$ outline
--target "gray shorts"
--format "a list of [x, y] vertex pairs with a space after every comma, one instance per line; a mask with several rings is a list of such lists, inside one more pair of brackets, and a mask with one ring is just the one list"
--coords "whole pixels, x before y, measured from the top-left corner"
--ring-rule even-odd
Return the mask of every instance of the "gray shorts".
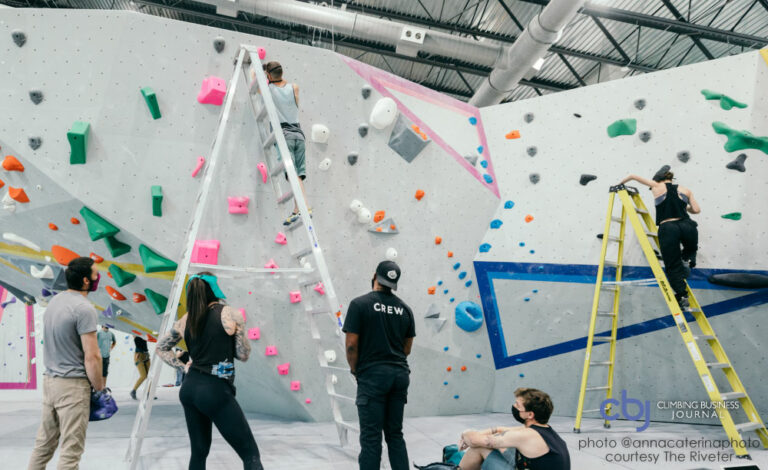
[[306, 178], [305, 144], [305, 140], [295, 139], [285, 139], [294, 164], [297, 174], [302, 180]]
[[508, 448], [502, 454], [499, 450], [495, 449], [490, 453], [483, 463], [481, 469], [484, 470], [515, 470], [515, 448]]

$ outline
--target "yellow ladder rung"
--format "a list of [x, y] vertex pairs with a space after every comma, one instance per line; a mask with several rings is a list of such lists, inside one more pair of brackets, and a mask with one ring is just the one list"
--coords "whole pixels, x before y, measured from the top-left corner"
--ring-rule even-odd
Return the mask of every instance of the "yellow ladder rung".
[[608, 237], [609, 241], [620, 242], [624, 240], [618, 236], [614, 236], [612, 235]]
[[608, 290], [615, 291], [617, 290], [617, 286], [615, 285], [606, 285], [602, 284], [600, 288], [603, 290]]
[[746, 393], [742, 392], [728, 392], [726, 393], [721, 393], [721, 397], [722, 399], [727, 401], [731, 401], [746, 397]]

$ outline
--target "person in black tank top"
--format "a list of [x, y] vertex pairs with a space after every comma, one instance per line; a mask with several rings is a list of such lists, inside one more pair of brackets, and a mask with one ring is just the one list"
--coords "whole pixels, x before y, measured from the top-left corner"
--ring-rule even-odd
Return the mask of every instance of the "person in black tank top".
[[258, 447], [242, 410], [236, 400], [234, 383], [235, 371], [234, 360], [247, 361], [251, 348], [244, 331], [244, 320], [238, 312], [222, 303], [224, 296], [218, 286], [216, 277], [209, 273], [205, 272], [190, 277], [187, 286], [187, 301], [188, 313], [175, 323], [170, 333], [159, 340], [156, 352], [163, 361], [174, 367], [185, 367], [173, 351], [174, 346], [184, 339], [188, 348], [191, 364], [181, 387], [179, 395], [184, 409], [191, 446], [189, 470], [205, 470], [207, 457], [210, 449], [212, 425], [215, 425], [226, 441], [231, 445], [243, 462], [243, 470], [263, 470]]
[[512, 408], [513, 417], [524, 426], [510, 427], [496, 427], [481, 431], [468, 430], [463, 432], [459, 440], [459, 449], [467, 451], [459, 464], [461, 470], [550, 470], [571, 470], [570, 458], [566, 443], [547, 423], [553, 410], [553, 404], [548, 394], [539, 390], [530, 388], [519, 388], [515, 391], [516, 401]]
[[622, 185], [631, 180], [637, 181], [649, 187], [653, 193], [656, 210], [656, 223], [658, 227], [659, 246], [667, 278], [681, 309], [688, 310], [687, 286], [685, 280], [690, 274], [690, 270], [695, 267], [698, 247], [698, 236], [697, 223], [690, 218], [689, 213], [694, 214], [700, 213], [700, 209], [690, 189], [681, 187], [672, 183], [674, 175], [666, 164], [650, 180], [634, 175], [629, 175], [621, 181]]

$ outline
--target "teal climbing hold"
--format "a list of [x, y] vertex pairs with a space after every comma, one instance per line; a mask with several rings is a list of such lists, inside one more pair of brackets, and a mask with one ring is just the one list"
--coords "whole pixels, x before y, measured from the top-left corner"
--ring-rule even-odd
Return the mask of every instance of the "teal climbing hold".
[[491, 245], [487, 243], [485, 243], [481, 245], [480, 244], [479, 251], [482, 253], [488, 252], [491, 248]]
[[525, 242], [519, 242], [519, 246], [522, 247], [526, 246], [525, 245]]
[[139, 251], [144, 269], [146, 273], [162, 272], [171, 271], [175, 271], [177, 267], [176, 263], [158, 254], [146, 246], [142, 244], [139, 247]]
[[159, 106], [155, 92], [149, 87], [141, 88], [141, 92], [149, 109], [152, 116], [154, 120], [161, 118]]
[[487, 168], [488, 166], [488, 162], [485, 160], [484, 160], [480, 162], [480, 164], [483, 168]]
[[478, 146], [477, 148], [477, 152], [482, 155], [484, 148], [483, 146]]
[[128, 272], [122, 269], [118, 265], [112, 264], [109, 268], [109, 272], [112, 278], [119, 287], [129, 284], [136, 279], [136, 275]]
[[472, 125], [476, 125], [477, 123], [477, 118], [473, 116], [469, 118], [469, 123]]
[[463, 301], [458, 304], [455, 309], [455, 324], [464, 331], [471, 332], [475, 331], [481, 327], [483, 322], [483, 312], [481, 307], [476, 303], [469, 301]]
[[503, 222], [502, 221], [498, 219], [493, 219], [495, 220], [491, 221], [490, 226], [491, 229], [496, 229], [500, 228], [503, 224]]
[[160, 315], [164, 313], [166, 309], [168, 301], [168, 298], [148, 288], [144, 289], [144, 291], [146, 296], [153, 308], [156, 314]]
[[490, 175], [486, 174], [483, 174], [483, 179], [484, 179], [486, 183], [490, 184], [493, 183], [493, 179]]
[[614, 122], [607, 127], [607, 132], [609, 137], [613, 138], [618, 136], [627, 135], [632, 135], [636, 132], [637, 126], [636, 119], [622, 119]]
[[446, 294], [450, 291], [447, 289], [446, 289], [442, 292], [445, 294]]
[[764, 136], [755, 136], [748, 131], [740, 131], [733, 129], [721, 122], [713, 122], [712, 126], [715, 132], [727, 136], [727, 141], [723, 148], [728, 152], [732, 152], [747, 149], [753, 149], [762, 151], [764, 153], [768, 154], [768, 137]]
[[90, 129], [90, 124], [84, 122], [76, 121], [68, 132], [67, 137], [71, 147], [70, 158], [70, 164], [85, 164], [86, 160], [87, 146]]
[[162, 187], [158, 185], [154, 185], [151, 187], [152, 205], [153, 216], [160, 217], [162, 216], [162, 204], [163, 198]]
[[131, 251], [131, 246], [118, 240], [113, 236], [109, 236], [104, 238], [105, 243], [112, 257], [115, 258], [127, 253]]
[[738, 221], [742, 218], [742, 214], [739, 212], [735, 212], [731, 213], [725, 214], [721, 216], [722, 218], [727, 219]]
[[452, 303], [455, 301], [455, 297], [454, 299], [453, 297], [449, 299], [449, 302]]
[[118, 228], [107, 221], [90, 209], [84, 206], [80, 211], [80, 213], [86, 223], [89, 235], [93, 242], [102, 238], [114, 236], [120, 231]]
[[700, 91], [704, 96], [706, 100], [719, 100], [721, 108], [725, 110], [729, 110], [735, 107], [738, 108], [746, 108], [747, 104], [738, 101], [730, 97], [723, 94], [704, 89]]
[[504, 208], [506, 209], [510, 209], [514, 207], [514, 202], [510, 200], [509, 200], [505, 202]]

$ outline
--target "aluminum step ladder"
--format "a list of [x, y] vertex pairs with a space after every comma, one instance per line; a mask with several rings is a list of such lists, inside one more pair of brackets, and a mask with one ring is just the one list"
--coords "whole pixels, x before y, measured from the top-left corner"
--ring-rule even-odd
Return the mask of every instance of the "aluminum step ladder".
[[[611, 404], [607, 403], [604, 408], [584, 409], [587, 393], [600, 392], [593, 394], [610, 399], [613, 395], [613, 381], [617, 330], [622, 279], [623, 254], [627, 221], [629, 221], [637, 237], [700, 378], [712, 403], [721, 403], [718, 414], [723, 428], [731, 442], [744, 442], [746, 433], [753, 431], [758, 435], [764, 447], [768, 448], [768, 432], [761, 418], [691, 289], [686, 283], [690, 309], [683, 312], [675, 297], [653, 246], [660, 252], [657, 227], [636, 188], [619, 185], [610, 188], [610, 195], [591, 313], [587, 343], [574, 431], [580, 433], [583, 414], [604, 411], [606, 416], [610, 414]], [[607, 367], [607, 382], [593, 385], [588, 382], [591, 367]], [[738, 411], [725, 406], [728, 401], [738, 401], [747, 421], [736, 423], [733, 415]], [[717, 370], [722, 372], [730, 386], [731, 391], [721, 391], [712, 374]], [[611, 321], [610, 335], [596, 335], [597, 323], [606, 318]], [[593, 353], [593, 346], [608, 343], [609, 347], [608, 357], [596, 358]], [[606, 291], [613, 294], [611, 308], [600, 309], [601, 294]], [[605, 260], [610, 243], [617, 243], [617, 260]], [[747, 446], [733, 446], [736, 457], [749, 458]], [[606, 267], [615, 268], [615, 281], [604, 281]], [[614, 208], [617, 195], [621, 209], [621, 216], [614, 216]], [[619, 224], [619, 236], [611, 234], [612, 224]], [[603, 426], [610, 427], [610, 422], [606, 419]], [[705, 357], [701, 350], [708, 351]]]

